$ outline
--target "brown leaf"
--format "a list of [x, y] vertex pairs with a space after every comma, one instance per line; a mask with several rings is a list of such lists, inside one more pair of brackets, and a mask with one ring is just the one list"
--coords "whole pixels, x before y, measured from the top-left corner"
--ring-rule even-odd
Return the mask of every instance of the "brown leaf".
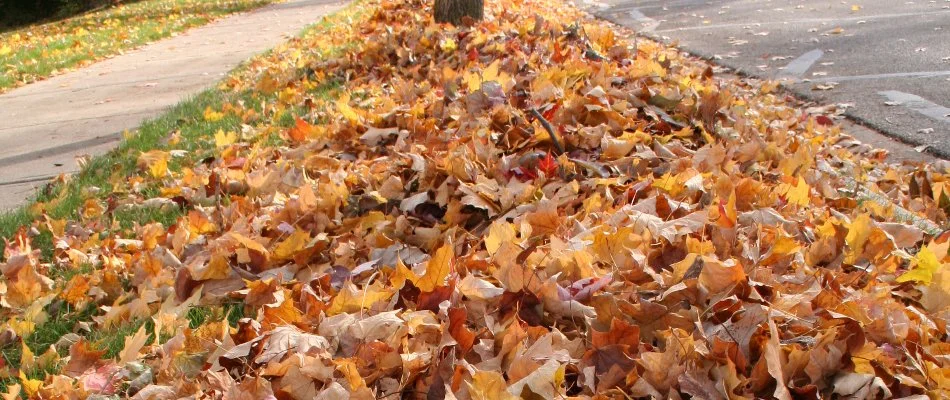
[[69, 347], [69, 360], [63, 368], [64, 374], [71, 377], [78, 377], [88, 370], [97, 366], [106, 352], [105, 350], [95, 350], [91, 344], [84, 339], [81, 339]]

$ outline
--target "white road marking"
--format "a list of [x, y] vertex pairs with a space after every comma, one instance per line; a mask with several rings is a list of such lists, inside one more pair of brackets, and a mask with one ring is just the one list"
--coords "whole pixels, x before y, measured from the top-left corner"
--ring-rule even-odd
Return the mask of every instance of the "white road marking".
[[788, 63], [777, 75], [777, 79], [786, 78], [800, 79], [817, 60], [823, 56], [824, 52], [819, 49], [814, 49], [802, 55]]
[[854, 17], [832, 18], [818, 18], [781, 21], [748, 22], [711, 25], [701, 25], [660, 30], [655, 32], [660, 33], [697, 30], [754, 26], [777, 25], [809, 23], [818, 23], [827, 22], [838, 23], [848, 21], [863, 21], [875, 19], [898, 18], [921, 16], [928, 16], [946, 14], [950, 14], [950, 11], [932, 11], [930, 12], [900, 13], [872, 15]]
[[878, 94], [888, 99], [888, 101], [900, 103], [902, 105], [921, 114], [939, 121], [950, 124], [950, 108], [939, 105], [929, 101], [921, 97], [911, 94], [898, 91], [880, 91]]
[[703, 5], [707, 3], [707, 0], [682, 0], [678, 1], [662, 1], [657, 4], [639, 4], [641, 2], [636, 2], [637, 4], [620, 4], [612, 8], [615, 11], [625, 11], [631, 9], [638, 9], [665, 8], [672, 8], [686, 6]]
[[902, 78], [924, 78], [933, 77], [950, 76], [950, 71], [923, 71], [921, 72], [908, 72], [900, 73], [878, 74], [847, 76], [812, 78], [811, 81], [816, 82], [838, 82], [875, 79]]

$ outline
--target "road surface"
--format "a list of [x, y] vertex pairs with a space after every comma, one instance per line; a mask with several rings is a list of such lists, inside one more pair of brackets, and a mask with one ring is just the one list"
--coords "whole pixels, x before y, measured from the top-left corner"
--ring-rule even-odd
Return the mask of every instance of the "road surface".
[[858, 0], [838, 1], [816, 0], [719, 0], [667, 0], [602, 0], [588, 3], [596, 15], [631, 28], [643, 34], [678, 46], [687, 51], [743, 73], [762, 78], [781, 79], [801, 98], [824, 104], [838, 104], [847, 109], [846, 115], [858, 122], [914, 146], [926, 146], [928, 151], [942, 158], [950, 158], [950, 0]]

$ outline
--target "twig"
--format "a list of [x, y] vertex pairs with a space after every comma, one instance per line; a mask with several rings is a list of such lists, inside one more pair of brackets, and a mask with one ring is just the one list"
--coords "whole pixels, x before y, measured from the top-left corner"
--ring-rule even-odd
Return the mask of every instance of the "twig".
[[531, 114], [531, 115], [538, 119], [542, 126], [548, 133], [560, 155], [566, 151], [560, 142], [550, 122], [546, 120], [540, 112], [536, 108], [532, 108], [528, 110]]
[[883, 207], [892, 207], [894, 217], [899, 222], [909, 222], [929, 235], [938, 235], [945, 230], [928, 218], [922, 217], [911, 211], [895, 203], [883, 195], [871, 191], [863, 187], [855, 180], [843, 174], [834, 173], [837, 177], [843, 180], [846, 186], [837, 190], [843, 194], [853, 196], [859, 201], [871, 201]]

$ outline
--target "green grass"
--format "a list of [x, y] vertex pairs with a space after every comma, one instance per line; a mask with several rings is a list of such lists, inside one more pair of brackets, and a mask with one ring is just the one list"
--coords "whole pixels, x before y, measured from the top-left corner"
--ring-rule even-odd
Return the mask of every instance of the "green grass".
[[[208, 138], [218, 129], [238, 129], [239, 121], [232, 116], [216, 122], [204, 121], [203, 112], [208, 105], [218, 110], [229, 95], [213, 88], [181, 103], [161, 117], [144, 123], [136, 134], [130, 136], [120, 144], [118, 148], [104, 156], [93, 158], [86, 167], [65, 184], [56, 185], [49, 190], [41, 192], [25, 206], [0, 216], [0, 237], [9, 238], [24, 226], [29, 226], [34, 218], [29, 208], [38, 202], [50, 204], [46, 211], [52, 219], [78, 219], [81, 206], [88, 198], [103, 199], [113, 191], [113, 177], [136, 174], [136, 159], [142, 151], [169, 148], [163, 142], [169, 132], [177, 130], [182, 131], [182, 141], [175, 148], [187, 147], [197, 153], [210, 150], [212, 145]], [[64, 307], [59, 313], [51, 313], [50, 318], [25, 339], [27, 346], [38, 356], [65, 334], [75, 331], [77, 322], [83, 321], [91, 323], [97, 309], [93, 306], [79, 313]], [[109, 218], [123, 230], [153, 222], [159, 222], [168, 228], [186, 211], [176, 207], [159, 208], [136, 208], [115, 211]], [[114, 357], [123, 348], [125, 337], [134, 334], [141, 325], [154, 323], [149, 319], [134, 321], [108, 330], [96, 330], [86, 336], [97, 348], [106, 351], [105, 357]], [[54, 263], [47, 274], [60, 286], [77, 274], [91, 272], [94, 266], [86, 265], [75, 268]], [[43, 262], [50, 262], [53, 251], [52, 234], [42, 230], [40, 235], [33, 238], [33, 245], [41, 250]], [[9, 366], [18, 366], [22, 351], [18, 340], [0, 350], [0, 354]], [[31, 371], [26, 376], [41, 380], [48, 374], [57, 372], [61, 365], [56, 368]], [[5, 391], [8, 384], [19, 383], [18, 379], [0, 380], [0, 390]], [[83, 188], [96, 187], [103, 189], [93, 194]], [[63, 355], [69, 354], [67, 349], [56, 349]]]
[[184, 213], [181, 208], [174, 206], [165, 206], [163, 207], [139, 207], [127, 209], [117, 210], [113, 213], [113, 219], [117, 221], [123, 230], [130, 230], [136, 225], [144, 225], [150, 223], [156, 222], [160, 223], [167, 228], [175, 223]]
[[[36, 327], [33, 333], [25, 338], [24, 342], [34, 355], [39, 356], [47, 351], [49, 347], [61, 339], [65, 334], [73, 332], [77, 323], [81, 321], [89, 321], [96, 310], [95, 305], [90, 305], [80, 310], [73, 309], [67, 304], [61, 301], [54, 301], [46, 310], [50, 315], [48, 320]], [[19, 340], [0, 348], [0, 355], [8, 365], [19, 365], [22, 354], [22, 347]], [[57, 352], [62, 356], [68, 355], [68, 348], [57, 348]]]
[[[219, 110], [225, 102], [243, 100], [247, 104], [253, 104], [256, 111], [261, 112], [259, 95], [252, 92], [235, 94], [225, 93], [217, 89], [209, 89], [175, 106], [172, 110], [156, 119], [145, 122], [136, 133], [129, 136], [113, 151], [103, 156], [95, 157], [67, 183], [53, 186], [47, 190], [42, 190], [24, 206], [0, 215], [0, 238], [11, 238], [22, 226], [29, 226], [35, 217], [31, 212], [31, 206], [37, 203], [47, 204], [45, 210], [51, 219], [76, 219], [79, 215], [79, 209], [88, 198], [103, 198], [117, 189], [110, 183], [114, 177], [128, 176], [136, 173], [136, 161], [141, 152], [158, 149], [172, 149], [163, 142], [169, 132], [180, 131], [182, 140], [172, 148], [186, 150], [190, 153], [187, 159], [170, 162], [170, 170], [180, 170], [181, 165], [189, 165], [213, 154], [213, 134], [218, 130], [239, 130], [241, 121], [232, 114], [216, 122], [204, 121], [203, 112], [208, 107]], [[167, 227], [183, 214], [183, 210], [165, 207], [160, 209], [154, 208], [136, 208], [126, 211], [115, 211], [112, 216], [124, 230], [130, 228], [136, 223], [160, 222]], [[50, 259], [52, 247], [52, 236], [47, 232], [33, 239], [37, 247], [44, 251], [44, 258]], [[312, 95], [325, 99], [332, 98], [340, 86], [338, 82], [319, 86]], [[296, 109], [282, 113], [279, 122], [283, 127], [292, 125]], [[96, 194], [90, 194], [85, 188], [96, 187], [100, 189]], [[278, 140], [272, 137], [265, 140]]]
[[[90, 341], [97, 350], [104, 351], [103, 359], [111, 359], [116, 357], [123, 349], [125, 345], [125, 338], [133, 336], [144, 324], [146, 332], [154, 332], [154, 321], [150, 319], [140, 319], [128, 322], [112, 328], [103, 330], [94, 330], [85, 337]], [[154, 340], [154, 334], [150, 333], [145, 344], [151, 344]]]
[[186, 316], [189, 321], [189, 327], [195, 329], [204, 324], [210, 322], [215, 322], [227, 320], [229, 326], [236, 327], [238, 321], [245, 316], [244, 311], [245, 306], [243, 302], [234, 302], [218, 306], [200, 306], [192, 307], [188, 312]]
[[81, 64], [113, 55], [197, 26], [203, 25], [216, 18], [229, 14], [248, 10], [273, 2], [273, 0], [144, 0], [72, 17], [64, 20], [39, 25], [35, 25], [0, 34], [0, 91], [47, 77], [58, 71], [71, 69]]

